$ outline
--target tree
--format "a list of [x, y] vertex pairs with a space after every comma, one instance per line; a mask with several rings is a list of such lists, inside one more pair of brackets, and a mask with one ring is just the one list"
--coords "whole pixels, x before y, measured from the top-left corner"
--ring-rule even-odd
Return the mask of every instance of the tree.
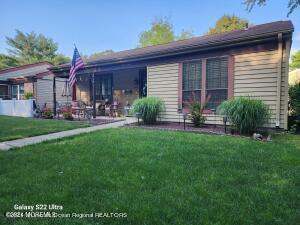
[[193, 33], [193, 31], [182, 30], [181, 34], [177, 37], [176, 36], [176, 40], [182, 40], [190, 38], [194, 36]]
[[[246, 5], [248, 11], [250, 12], [253, 8], [256, 5], [260, 6], [264, 6], [265, 5], [267, 0], [244, 0], [244, 4]], [[287, 7], [289, 10], [287, 16], [289, 16], [296, 8], [300, 6], [300, 0], [290, 0], [288, 1], [288, 5]]]
[[36, 34], [35, 32], [27, 33], [23, 33], [22, 31], [16, 30], [16, 35], [12, 38], [6, 36], [6, 41], [10, 48], [8, 51], [10, 57], [18, 61], [18, 65], [22, 65], [44, 61], [48, 61], [53, 63], [56, 65], [65, 63], [70, 61], [69, 58], [61, 54], [57, 54], [58, 44], [50, 38], [48, 38], [41, 34]]
[[18, 66], [18, 62], [15, 58], [8, 56], [4, 54], [0, 54], [0, 69], [4, 69], [6, 68]]
[[101, 52], [97, 52], [90, 55], [89, 58], [91, 58], [101, 56], [108, 55], [114, 52], [112, 49], [109, 49]]
[[230, 31], [241, 29], [248, 25], [249, 26], [254, 26], [248, 23], [250, 22], [247, 21], [249, 20], [240, 18], [234, 15], [230, 16], [231, 15], [225, 15], [218, 19], [214, 27], [209, 28], [209, 32], [208, 30], [207, 34], [215, 34]]
[[172, 23], [166, 19], [159, 19], [153, 21], [151, 27], [151, 29], [146, 31], [142, 32], [139, 37], [139, 47], [145, 47], [155, 45], [168, 43], [177, 40], [181, 40], [192, 37], [193, 35], [191, 31], [187, 31], [183, 30], [181, 34], [178, 37], [174, 34], [173, 27]]
[[290, 70], [292, 70], [300, 68], [300, 50], [296, 51], [291, 57], [291, 62], [289, 66], [290, 68]]

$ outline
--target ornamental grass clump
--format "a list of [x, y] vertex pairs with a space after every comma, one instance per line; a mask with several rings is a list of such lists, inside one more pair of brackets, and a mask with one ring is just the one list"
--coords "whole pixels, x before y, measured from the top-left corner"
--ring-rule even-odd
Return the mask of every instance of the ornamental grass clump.
[[140, 116], [145, 124], [152, 124], [156, 123], [157, 119], [157, 118], [159, 115], [164, 109], [164, 104], [162, 100], [160, 98], [156, 97], [144, 97], [146, 98], [141, 98], [134, 101], [133, 106], [133, 111], [134, 113], [138, 113], [141, 115]]
[[218, 108], [218, 111], [223, 115], [228, 116], [231, 123], [235, 126], [238, 131], [242, 134], [252, 135], [253, 133], [258, 131], [258, 129], [268, 122], [270, 118], [270, 114], [269, 107], [264, 103], [260, 100], [247, 97], [237, 97], [223, 102]]

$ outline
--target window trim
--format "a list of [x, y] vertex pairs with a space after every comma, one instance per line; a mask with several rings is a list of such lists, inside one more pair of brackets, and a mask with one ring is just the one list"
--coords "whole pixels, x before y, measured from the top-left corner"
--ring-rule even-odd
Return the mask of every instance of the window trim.
[[[179, 63], [179, 80], [178, 85], [179, 83], [178, 94], [178, 109], [183, 109], [183, 89], [182, 85], [183, 79], [183, 64], [186, 63], [190, 63], [202, 61], [202, 70], [201, 97], [201, 102], [205, 102], [206, 96], [206, 63], [207, 59], [212, 59], [228, 57], [228, 76], [227, 99], [233, 98], [234, 94], [234, 55], [218, 55], [220, 56], [216, 56], [199, 58], [188, 60], [183, 61]], [[212, 114], [213, 112], [209, 109], [205, 109], [204, 112], [206, 114]]]

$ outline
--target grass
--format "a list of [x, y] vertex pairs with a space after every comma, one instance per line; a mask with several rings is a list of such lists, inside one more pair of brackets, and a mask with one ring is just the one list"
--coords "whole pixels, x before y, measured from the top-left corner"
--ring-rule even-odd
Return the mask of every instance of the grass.
[[0, 142], [28, 137], [51, 133], [67, 130], [73, 129], [81, 127], [87, 127], [88, 125], [84, 123], [67, 121], [63, 120], [58, 121], [56, 120], [37, 119], [29, 118], [16, 117], [6, 116], [0, 116]]
[[291, 135], [279, 136], [271, 143], [259, 142], [244, 138], [175, 132], [124, 128], [105, 130], [35, 145], [0, 153], [0, 213], [13, 210], [14, 204], [55, 204], [64, 206], [63, 213], [74, 212], [82, 213], [105, 212], [127, 212], [127, 218], [37, 219], [14, 220], [2, 218], [4, 224], [55, 224], [136, 224], [140, 225], [153, 224], [229, 224], [260, 224], [281, 225], [297, 224], [299, 214], [300, 176], [300, 137]]

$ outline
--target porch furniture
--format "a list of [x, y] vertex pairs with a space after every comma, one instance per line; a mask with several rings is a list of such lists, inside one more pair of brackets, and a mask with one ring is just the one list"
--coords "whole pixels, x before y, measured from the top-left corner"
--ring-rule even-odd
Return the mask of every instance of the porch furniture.
[[111, 111], [113, 117], [117, 117], [118, 115], [118, 109], [119, 103], [116, 101], [114, 101], [111, 108], [112, 113]]
[[105, 116], [111, 116], [112, 114], [111, 109], [111, 105], [109, 104], [105, 104]]

